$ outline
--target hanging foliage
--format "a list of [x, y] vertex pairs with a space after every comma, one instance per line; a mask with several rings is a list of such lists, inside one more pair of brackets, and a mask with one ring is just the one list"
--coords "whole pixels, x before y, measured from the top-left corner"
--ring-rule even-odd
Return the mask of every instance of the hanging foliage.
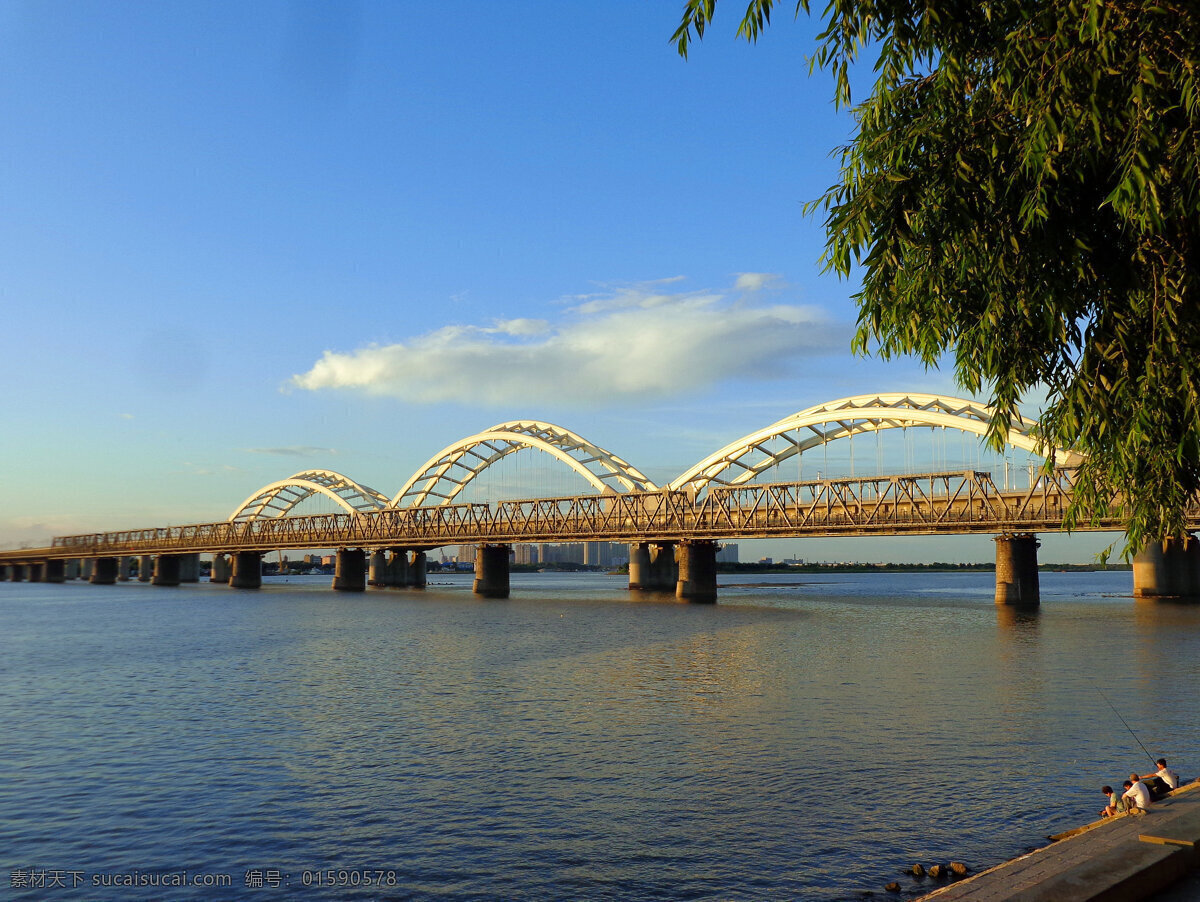
[[[971, 394], [987, 393], [996, 411], [990, 438], [999, 443], [1022, 397], [1034, 389], [1049, 393], [1040, 428], [1045, 447], [1071, 448], [1085, 454], [1070, 520], [1074, 526], [1110, 510], [1124, 510], [1130, 551], [1149, 541], [1185, 533], [1187, 508], [1200, 488], [1200, 301], [1200, 81], [1200, 5], [1193, 0], [923, 0], [830, 0], [811, 65], [834, 73], [837, 103], [850, 104], [848, 66], [869, 45], [878, 77], [871, 95], [853, 108], [858, 130], [841, 153], [841, 180], [809, 208], [827, 217], [826, 264], [844, 277], [860, 266], [858, 352], [915, 355], [932, 367], [951, 354], [958, 382]], [[681, 55], [713, 19], [716, 0], [689, 0], [674, 39]], [[774, 0], [753, 0], [739, 26], [738, 34], [753, 41], [769, 23]], [[800, 0], [795, 13], [808, 12], [808, 0]]]

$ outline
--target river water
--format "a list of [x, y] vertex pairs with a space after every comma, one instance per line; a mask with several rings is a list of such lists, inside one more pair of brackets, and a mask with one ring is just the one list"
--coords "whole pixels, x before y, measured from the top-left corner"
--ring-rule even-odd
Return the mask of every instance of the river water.
[[512, 599], [482, 602], [470, 594], [470, 575], [432, 575], [428, 590], [329, 591], [329, 577], [270, 580], [258, 593], [211, 586], [0, 584], [0, 852], [11, 899], [857, 899], [915, 863], [960, 860], [978, 870], [1043, 843], [1046, 835], [1090, 819], [1104, 802], [1098, 788], [1150, 763], [1109, 702], [1152, 753], [1165, 755], [1187, 777], [1200, 772], [1200, 608], [1132, 601], [1129, 573], [1043, 573], [1041, 611], [1021, 615], [994, 606], [991, 573], [722, 576], [719, 605], [701, 606], [632, 598], [621, 577], [577, 574], [514, 575]]

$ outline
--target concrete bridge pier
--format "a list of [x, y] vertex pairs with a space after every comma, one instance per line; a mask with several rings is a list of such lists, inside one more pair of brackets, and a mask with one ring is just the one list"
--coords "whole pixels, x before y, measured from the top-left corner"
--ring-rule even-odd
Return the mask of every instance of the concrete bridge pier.
[[79, 559], [67, 559], [65, 562], [65, 570], [64, 575], [66, 580], [73, 580], [79, 578], [81, 569], [81, 563]]
[[118, 569], [118, 581], [130, 581], [132, 572], [132, 566], [134, 558], [129, 556], [123, 556], [119, 558]]
[[383, 550], [376, 550], [369, 556], [367, 585], [380, 587], [389, 585], [389, 581], [387, 553]]
[[23, 564], [14, 564], [10, 566], [10, 579], [14, 582], [20, 582], [25, 580], [27, 575], [27, 566]]
[[716, 566], [717, 542], [709, 540], [698, 540], [680, 543], [678, 547], [678, 577], [676, 596], [681, 599], [697, 603], [714, 603], [717, 599]]
[[200, 554], [196, 552], [176, 556], [179, 558], [179, 575], [181, 583], [198, 583], [200, 578]]
[[44, 567], [44, 578], [46, 582], [53, 583], [61, 583], [65, 581], [66, 565], [66, 561], [62, 559], [50, 559], [45, 562]]
[[650, 562], [649, 543], [630, 543], [629, 548], [628, 585], [629, 590], [640, 590], [645, 588], [645, 583], [649, 576]]
[[663, 591], [676, 591], [679, 574], [675, 542], [644, 542], [630, 545], [629, 586], [630, 590]]
[[213, 556], [212, 566], [210, 574], [210, 582], [215, 583], [223, 583], [228, 584], [231, 577], [231, 564], [228, 556], [224, 553], [218, 553]]
[[1173, 538], [1151, 543], [1134, 555], [1133, 568], [1134, 596], [1138, 598], [1170, 598], [1192, 600], [1200, 599], [1200, 543], [1195, 536], [1189, 535], [1182, 539]]
[[153, 571], [152, 584], [158, 586], [178, 586], [181, 581], [181, 563], [179, 555], [160, 554], [155, 557]]
[[95, 567], [95, 559], [81, 559], [81, 578], [89, 582], [91, 582]]
[[336, 554], [335, 573], [332, 583], [332, 588], [341, 591], [365, 591], [367, 574], [366, 553], [362, 548], [339, 548]]
[[411, 559], [408, 563], [408, 576], [406, 584], [410, 587], [424, 589], [427, 584], [427, 566], [426, 551], [413, 550]]
[[476, 547], [475, 574], [473, 586], [474, 594], [487, 598], [508, 598], [510, 593], [510, 578], [509, 557], [511, 549], [510, 545], [481, 544]]
[[31, 563], [26, 566], [27, 576], [29, 582], [43, 582], [44, 565], [41, 561]]
[[409, 572], [409, 567], [407, 551], [402, 548], [392, 548], [387, 550], [383, 584], [389, 587], [403, 587], [408, 584]]
[[104, 557], [89, 561], [92, 565], [89, 582], [93, 584], [106, 585], [116, 584], [118, 572], [118, 559], [114, 557]]
[[660, 542], [651, 544], [650, 553], [649, 588], [660, 591], [672, 591], [676, 589], [679, 576], [679, 546], [673, 542]]
[[138, 582], [150, 582], [153, 576], [154, 564], [154, 558], [150, 555], [139, 555], [138, 572]]
[[261, 588], [262, 583], [262, 555], [256, 551], [244, 551], [242, 552], [234, 552], [231, 557], [232, 563], [229, 584], [232, 588], [255, 589]]
[[1005, 534], [995, 537], [996, 547], [996, 585], [995, 604], [1034, 606], [1040, 604], [1040, 592], [1038, 572], [1037, 551], [1040, 543], [1033, 533]]

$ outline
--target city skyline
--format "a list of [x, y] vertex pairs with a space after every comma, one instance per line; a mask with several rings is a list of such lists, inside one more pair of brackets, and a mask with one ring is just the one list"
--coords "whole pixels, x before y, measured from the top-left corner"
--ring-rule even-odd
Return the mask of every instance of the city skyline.
[[[673, 6], [512, 4], [497, 18], [475, 5], [290, 3], [237, 8], [191, 3], [136, 9], [109, 5], [74, 7], [0, 3], [0, 106], [12, 127], [0, 180], [7, 202], [0, 219], [8, 348], [0, 366], [9, 390], [0, 546], [36, 543], [60, 534], [221, 519], [248, 493], [301, 469], [332, 469], [385, 491], [393, 490], [439, 447], [508, 419], [557, 422], [627, 459], [660, 484], [728, 441], [810, 405], [864, 392], [903, 391], [961, 395], [947, 371], [850, 355], [855, 286], [822, 272], [823, 225], [801, 209], [837, 179], [836, 148], [851, 135], [852, 117], [833, 108], [830, 80], [807, 72], [815, 25], [806, 19], [779, 23], [753, 47], [718, 28], [684, 62], [669, 43], [678, 12]], [[987, 536], [961, 539], [814, 540], [746, 543], [743, 556], [907, 561], [991, 556]], [[1086, 560], [1112, 537], [1043, 537], [1045, 560]]]

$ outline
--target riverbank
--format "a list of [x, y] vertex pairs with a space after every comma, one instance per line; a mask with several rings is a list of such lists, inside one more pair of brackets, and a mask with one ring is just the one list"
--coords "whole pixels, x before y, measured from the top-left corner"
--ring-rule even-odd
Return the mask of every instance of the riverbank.
[[1049, 845], [954, 884], [940, 888], [920, 897], [918, 902], [1107, 902], [1136, 902], [1153, 899], [1182, 880], [1191, 880], [1200, 862], [1196, 849], [1200, 846], [1200, 783], [1192, 782], [1151, 807], [1143, 817], [1126, 815], [1096, 821]]

